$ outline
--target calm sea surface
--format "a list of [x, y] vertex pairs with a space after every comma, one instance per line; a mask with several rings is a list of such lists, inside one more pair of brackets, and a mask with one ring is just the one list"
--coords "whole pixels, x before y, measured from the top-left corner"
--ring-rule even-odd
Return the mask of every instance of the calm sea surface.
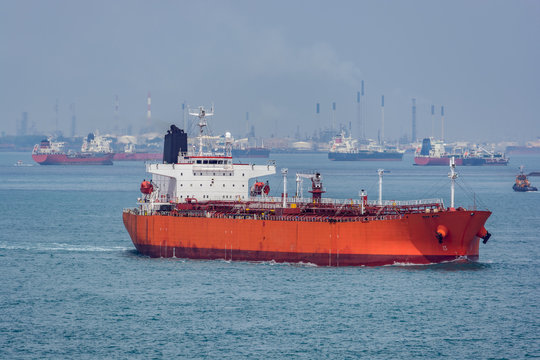
[[[461, 182], [456, 195], [457, 205], [485, 207], [494, 212], [486, 226], [493, 235], [487, 245], [482, 245], [479, 263], [450, 263], [424, 266], [400, 265], [379, 267], [333, 268], [306, 265], [169, 259], [151, 259], [137, 254], [122, 223], [122, 208], [134, 207], [141, 179], [147, 178], [143, 162], [116, 163], [112, 166], [50, 166], [14, 167], [18, 159], [32, 165], [30, 154], [0, 152], [0, 359], [170, 358], [356, 358], [383, 359], [402, 358], [511, 359], [540, 357], [540, 193], [514, 193], [511, 188], [519, 165], [525, 165], [527, 171], [540, 171], [540, 156], [513, 156], [508, 167], [458, 167]], [[384, 178], [383, 198], [398, 200], [441, 197], [449, 204], [448, 167], [416, 167], [410, 154], [402, 162], [342, 163], [328, 161], [325, 154], [279, 155], [272, 155], [279, 167], [289, 167], [289, 193], [295, 188], [294, 173], [298, 170], [320, 170], [329, 198], [357, 198], [360, 189], [366, 189], [371, 199], [377, 199], [377, 167], [391, 171]], [[280, 195], [283, 184], [279, 174], [270, 178], [273, 195]], [[533, 184], [540, 187], [540, 178], [531, 178]]]

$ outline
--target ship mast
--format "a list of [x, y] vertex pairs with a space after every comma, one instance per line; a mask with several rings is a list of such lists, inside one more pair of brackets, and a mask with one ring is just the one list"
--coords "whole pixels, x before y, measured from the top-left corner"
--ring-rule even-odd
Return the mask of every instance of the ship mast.
[[385, 169], [378, 169], [379, 181], [379, 195], [378, 204], [381, 205], [382, 205], [382, 181], [384, 170]]
[[448, 175], [451, 180], [451, 198], [450, 209], [454, 209], [455, 186], [455, 180], [458, 176], [458, 175], [455, 171], [455, 158], [451, 156], [450, 165], [450, 171], [449, 175]]
[[287, 192], [287, 176], [288, 170], [289, 169], [285, 168], [281, 170], [281, 172], [283, 176], [283, 208], [286, 208], [287, 202], [286, 204]]
[[197, 116], [199, 119], [199, 123], [197, 124], [199, 127], [199, 149], [198, 156], [202, 156], [203, 154], [203, 135], [204, 129], [207, 125], [206, 117], [214, 115], [214, 111], [213, 104], [210, 111], [211, 112], [206, 112], [206, 111], [203, 106], [200, 106], [198, 112], [191, 112], [190, 110], [189, 114], [193, 116]]

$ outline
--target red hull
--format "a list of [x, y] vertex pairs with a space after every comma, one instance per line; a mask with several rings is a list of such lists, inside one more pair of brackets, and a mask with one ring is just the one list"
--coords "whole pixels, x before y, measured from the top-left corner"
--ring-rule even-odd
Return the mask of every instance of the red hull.
[[[177, 257], [199, 259], [216, 259], [254, 261], [303, 262], [324, 266], [339, 266], [382, 265], [398, 263], [426, 264], [465, 258], [475, 261], [479, 256], [479, 240], [477, 236], [491, 213], [487, 211], [470, 211], [465, 210], [434, 213], [419, 213], [404, 215], [400, 218], [373, 221], [329, 222], [306, 218], [299, 222], [292, 217], [287, 221], [282, 220], [193, 217], [162, 215], [138, 215], [128, 211], [123, 213], [123, 221], [137, 250], [142, 254], [154, 257]], [[438, 225], [443, 225], [450, 230], [441, 244], [435, 235]]]
[[158, 160], [162, 160], [163, 158], [163, 154], [161, 153], [115, 153], [113, 159], [115, 161], [143, 161]]
[[98, 156], [78, 154], [74, 156], [69, 156], [65, 154], [33, 154], [32, 157], [34, 161], [41, 165], [112, 165], [113, 153]]
[[[414, 159], [416, 165], [425, 166], [449, 166], [450, 162], [450, 157], [436, 157], [420, 156], [416, 156]], [[459, 158], [455, 158], [455, 163], [457, 166], [461, 166], [463, 162], [463, 159]]]

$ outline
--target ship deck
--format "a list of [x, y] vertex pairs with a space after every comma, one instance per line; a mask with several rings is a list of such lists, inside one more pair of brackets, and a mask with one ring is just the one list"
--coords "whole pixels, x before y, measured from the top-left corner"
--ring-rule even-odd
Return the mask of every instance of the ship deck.
[[222, 218], [263, 220], [320, 222], [364, 222], [382, 220], [400, 219], [410, 214], [421, 213], [436, 214], [445, 210], [444, 205], [441, 199], [434, 199], [407, 201], [385, 201], [379, 204], [375, 201], [369, 201], [362, 206], [361, 200], [343, 200], [323, 199], [319, 202], [313, 202], [306, 199], [290, 199], [284, 208], [282, 198], [266, 198], [247, 201], [213, 201], [184, 203], [164, 202], [146, 202], [142, 199], [138, 208], [127, 209], [123, 211], [139, 215], [153, 215], [187, 217]]

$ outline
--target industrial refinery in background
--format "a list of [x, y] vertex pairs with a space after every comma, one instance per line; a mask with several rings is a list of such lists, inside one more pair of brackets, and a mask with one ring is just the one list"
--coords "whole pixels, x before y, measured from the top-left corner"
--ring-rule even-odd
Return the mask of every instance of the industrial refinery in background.
[[[250, 112], [245, 111], [245, 120], [242, 119], [244, 112], [239, 113], [236, 119], [220, 119], [220, 123], [237, 129], [236, 133], [231, 131], [235, 139], [234, 147], [238, 149], [255, 148], [264, 148], [271, 152], [328, 152], [337, 138], [353, 140], [357, 145], [376, 144], [385, 147], [392, 147], [411, 152], [419, 149], [424, 139], [428, 138], [442, 143], [449, 147], [469, 148], [473, 146], [480, 146], [493, 150], [520, 153], [537, 152], [540, 147], [540, 141], [535, 139], [522, 143], [512, 141], [475, 143], [458, 139], [449, 140], [445, 138], [445, 127], [451, 127], [452, 123], [445, 123], [445, 106], [424, 103], [419, 111], [416, 97], [411, 99], [410, 112], [403, 108], [403, 116], [398, 119], [385, 120], [385, 94], [380, 95], [379, 118], [373, 117], [374, 112], [372, 107], [369, 117], [364, 81], [362, 79], [354, 106], [355, 118], [344, 119], [339, 117], [337, 110], [339, 105], [336, 101], [314, 102], [314, 112], [305, 112], [311, 119], [312, 128], [306, 129], [297, 124], [295, 133], [287, 134], [279, 133], [277, 129], [268, 133], [258, 133], [257, 122], [250, 119]], [[78, 148], [89, 131], [99, 133], [112, 141], [116, 151], [135, 146], [144, 151], [159, 151], [162, 134], [173, 123], [184, 129], [191, 136], [195, 136], [196, 121], [188, 115], [190, 108], [198, 108], [194, 105], [188, 105], [184, 100], [179, 108], [178, 118], [172, 119], [152, 119], [152, 98], [150, 90], [146, 98], [146, 113], [143, 121], [139, 120], [133, 121], [121, 117], [119, 94], [113, 97], [113, 113], [108, 128], [93, 128], [81, 132], [77, 117], [75, 103], [69, 103], [60, 117], [60, 105], [57, 99], [53, 106], [54, 125], [42, 115], [33, 115], [23, 111], [15, 121], [16, 134], [7, 134], [0, 129], [0, 151], [30, 151], [35, 144], [44, 138], [59, 140]], [[389, 138], [384, 129], [388, 127], [401, 129], [402, 134], [397, 138]], [[209, 124], [210, 133], [218, 139], [225, 136], [212, 130], [214, 126]], [[371, 129], [375, 128], [376, 132], [368, 135], [366, 130], [368, 123]], [[423, 121], [420, 127], [417, 118], [420, 114]], [[329, 109], [323, 116], [322, 108]], [[244, 127], [241, 122], [245, 122], [245, 130], [237, 130]], [[353, 105], [345, 103], [344, 107]]]

